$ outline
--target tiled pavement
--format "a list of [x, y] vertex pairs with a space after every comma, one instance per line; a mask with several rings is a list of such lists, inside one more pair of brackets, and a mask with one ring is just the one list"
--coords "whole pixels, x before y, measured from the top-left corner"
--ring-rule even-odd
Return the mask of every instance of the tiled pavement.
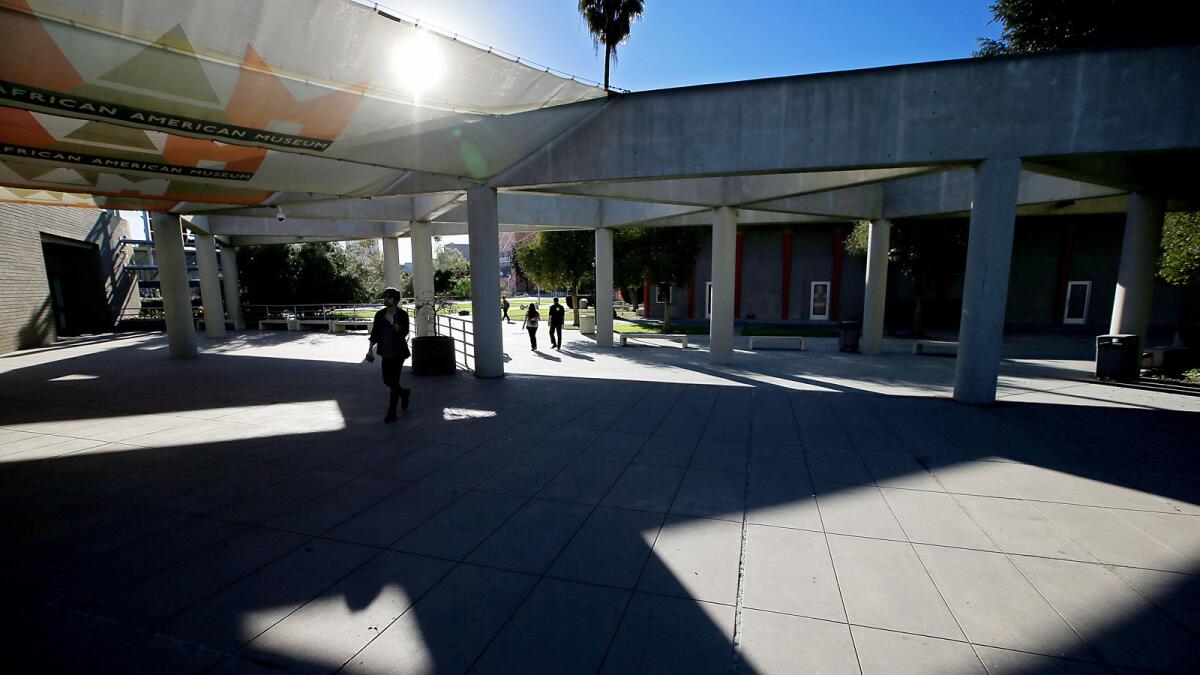
[[0, 557], [7, 663], [38, 672], [523, 672], [1195, 672], [1200, 656], [1200, 470], [1196, 397], [1094, 384], [1080, 378], [1087, 364], [1044, 360], [1006, 363], [1002, 404], [986, 408], [961, 407], [945, 399], [954, 361], [892, 352], [880, 357], [843, 355], [817, 344], [808, 353], [737, 354], [732, 368], [709, 368], [702, 349], [599, 350], [574, 334], [563, 353], [533, 354], [508, 330], [509, 377], [486, 382], [465, 375], [414, 380], [414, 405], [394, 426], [380, 423], [383, 394], [377, 367], [358, 364], [361, 337], [245, 334], [207, 345], [197, 361], [170, 362], [159, 336], [128, 336], [0, 357]]

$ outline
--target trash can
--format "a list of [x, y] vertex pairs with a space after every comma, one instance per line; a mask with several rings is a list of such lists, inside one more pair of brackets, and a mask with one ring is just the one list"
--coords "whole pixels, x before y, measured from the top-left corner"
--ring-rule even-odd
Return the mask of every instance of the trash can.
[[839, 350], [843, 352], [858, 352], [859, 348], [861, 332], [861, 322], [855, 321], [840, 321], [839, 342]]
[[596, 319], [594, 315], [580, 315], [580, 332], [583, 334], [596, 334]]
[[1131, 334], [1110, 334], [1096, 337], [1096, 377], [1101, 380], [1134, 381], [1139, 378], [1141, 357], [1138, 345], [1138, 336]]

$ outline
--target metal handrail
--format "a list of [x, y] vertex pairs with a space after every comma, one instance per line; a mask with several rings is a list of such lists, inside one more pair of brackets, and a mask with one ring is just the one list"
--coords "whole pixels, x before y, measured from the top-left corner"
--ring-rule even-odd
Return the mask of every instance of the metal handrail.
[[452, 315], [438, 314], [436, 318], [436, 326], [437, 334], [450, 337], [454, 343], [456, 366], [470, 372], [474, 371], [474, 347], [473, 322]]

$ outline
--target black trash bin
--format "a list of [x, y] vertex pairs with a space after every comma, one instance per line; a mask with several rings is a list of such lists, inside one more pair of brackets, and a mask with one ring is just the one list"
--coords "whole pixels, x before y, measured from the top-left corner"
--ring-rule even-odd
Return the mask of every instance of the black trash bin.
[[1096, 377], [1101, 380], [1126, 381], [1134, 381], [1139, 378], [1141, 357], [1138, 345], [1138, 336], [1131, 334], [1110, 334], [1096, 337]]
[[839, 349], [843, 352], [858, 352], [859, 348], [861, 333], [861, 322], [855, 321], [840, 321], [839, 342]]

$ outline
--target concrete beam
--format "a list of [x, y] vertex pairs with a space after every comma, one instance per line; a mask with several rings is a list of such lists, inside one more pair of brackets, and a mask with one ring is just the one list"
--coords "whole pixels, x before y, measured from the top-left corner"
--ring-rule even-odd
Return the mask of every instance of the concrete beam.
[[348, 220], [313, 220], [288, 217], [285, 221], [281, 222], [274, 217], [266, 218], [208, 215], [210, 233], [218, 235], [227, 236], [261, 236], [284, 237], [315, 237], [353, 239], [376, 238], [406, 230], [406, 224]]
[[[883, 185], [883, 216], [890, 219], [970, 213], [975, 176], [973, 168], [892, 181]], [[1017, 198], [1018, 205], [1056, 204], [1124, 194], [1121, 189], [1086, 183], [1023, 170], [1020, 175]]]
[[1159, 47], [1092, 50], [985, 59], [969, 59], [875, 69], [635, 93], [610, 99], [602, 114], [588, 118], [489, 182], [498, 187], [529, 187], [571, 182], [637, 180], [747, 174], [959, 164], [997, 156], [1015, 156], [1030, 159], [1097, 153], [1141, 153], [1200, 148], [1200, 97], [1193, 96], [1200, 77], [1200, 44]]

